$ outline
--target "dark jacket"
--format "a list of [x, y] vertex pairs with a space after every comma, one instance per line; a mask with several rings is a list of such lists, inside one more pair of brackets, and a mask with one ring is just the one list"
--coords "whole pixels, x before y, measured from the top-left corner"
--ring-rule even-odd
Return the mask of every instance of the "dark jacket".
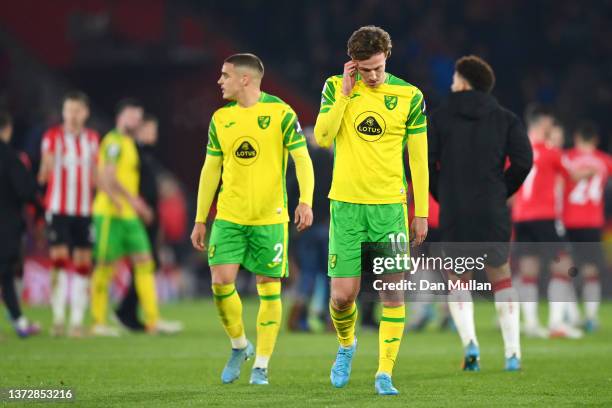
[[138, 145], [138, 149], [140, 160], [140, 175], [139, 194], [152, 209], [156, 215], [156, 224], [157, 222], [157, 208], [159, 199], [158, 184], [158, 178], [162, 170], [160, 165], [155, 156], [154, 148], [146, 145]]
[[17, 152], [4, 142], [0, 141], [0, 258], [11, 258], [18, 255], [22, 241], [21, 237], [24, 231], [25, 225], [23, 218], [23, 211], [24, 205], [28, 202], [35, 202], [36, 196], [36, 183], [34, 177], [19, 159]]
[[[330, 203], [328, 196], [331, 186], [333, 170], [333, 154], [328, 149], [309, 145], [308, 148], [313, 165], [315, 185], [313, 196], [312, 208], [313, 212], [313, 223], [327, 223], [329, 219]], [[287, 187], [291, 222], [293, 222], [293, 210], [298, 204], [300, 195], [299, 186], [295, 172], [295, 165], [289, 165], [287, 173]]]
[[[430, 188], [433, 195], [440, 204], [440, 230], [458, 228], [478, 230], [484, 234], [474, 234], [474, 240], [487, 239], [486, 231], [494, 224], [503, 227], [501, 235], [487, 237], [491, 240], [501, 239], [507, 234], [509, 239], [510, 223], [509, 210], [506, 203], [507, 198], [516, 192], [530, 171], [532, 164], [532, 150], [524, 127], [516, 115], [499, 105], [495, 98], [488, 94], [476, 91], [451, 93], [447, 100], [429, 116], [428, 128], [430, 179]], [[506, 168], [507, 159], [511, 164]]]

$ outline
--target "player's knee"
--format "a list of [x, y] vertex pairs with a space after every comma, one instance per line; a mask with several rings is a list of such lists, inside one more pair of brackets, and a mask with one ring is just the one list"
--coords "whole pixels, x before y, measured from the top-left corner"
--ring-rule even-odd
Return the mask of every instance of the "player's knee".
[[507, 262], [502, 265], [494, 267], [490, 266], [486, 267], [486, 272], [488, 280], [492, 283], [508, 279], [511, 279], [512, 275], [508, 264]]
[[51, 247], [49, 253], [51, 259], [60, 259], [69, 258], [69, 251], [70, 253], [68, 246], [61, 244], [63, 245], [56, 245]]
[[259, 284], [271, 283], [276, 282], [280, 282], [280, 278], [274, 278], [261, 275], [256, 275], [256, 283]]
[[529, 257], [524, 257], [519, 260], [519, 268], [522, 275], [534, 276], [538, 275], [540, 265], [538, 257], [528, 256]]
[[145, 264], [149, 262], [153, 262], [153, 259], [150, 253], [145, 253], [144, 254], [140, 254], [134, 255], [132, 259], [132, 263], [135, 265], [140, 264]]
[[404, 301], [402, 300], [388, 300], [386, 301], [382, 301], [382, 303], [383, 307], [394, 308], [401, 307], [405, 305]]
[[587, 263], [582, 266], [581, 271], [585, 279], [598, 278], [599, 276], [599, 269], [597, 265], [592, 263]]
[[235, 281], [229, 277], [219, 274], [213, 274], [211, 280], [213, 285], [226, 285], [235, 283]]
[[[238, 266], [218, 265], [212, 265], [211, 268], [211, 278], [212, 284], [223, 285], [231, 284], [235, 282], [238, 269]], [[257, 283], [263, 283], [258, 280]]]
[[337, 310], [344, 310], [350, 308], [355, 301], [356, 296], [348, 293], [333, 293], [331, 299], [332, 307]]

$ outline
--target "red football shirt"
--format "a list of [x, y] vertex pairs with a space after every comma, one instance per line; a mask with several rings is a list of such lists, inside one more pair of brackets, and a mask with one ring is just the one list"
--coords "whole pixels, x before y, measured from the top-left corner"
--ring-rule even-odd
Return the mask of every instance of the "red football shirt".
[[516, 194], [512, 210], [512, 217], [514, 222], [520, 222], [542, 220], [555, 220], [557, 213], [556, 208], [555, 189], [557, 178], [565, 176], [566, 171], [562, 164], [562, 154], [559, 149], [544, 143], [532, 143], [533, 153], [533, 165], [531, 170], [524, 182]]
[[[429, 196], [428, 228], [439, 228], [439, 214], [440, 210], [438, 202], [436, 201], [430, 193]], [[414, 204], [411, 196], [408, 200], [408, 211], [409, 221], [411, 225], [415, 213]], [[408, 190], [412, 192], [412, 185], [410, 182]]]
[[47, 211], [53, 214], [75, 216], [90, 216], [92, 208], [93, 188], [93, 171], [96, 161], [99, 137], [97, 133], [90, 129], [85, 129], [78, 135], [73, 135], [65, 132], [62, 126], [51, 127], [44, 135], [42, 142], [42, 152], [52, 154], [54, 158], [54, 166], [47, 187], [45, 202]]
[[597, 150], [591, 152], [579, 150], [575, 148], [567, 151], [563, 156], [563, 165], [568, 169], [578, 170], [585, 169], [595, 169], [596, 173], [589, 178], [576, 181], [569, 176], [565, 176], [565, 183], [563, 207], [563, 221], [566, 228], [601, 228], [604, 224], [604, 189], [608, 178], [612, 171], [612, 158], [607, 154]]
[[429, 195], [429, 207], [428, 226], [431, 228], [439, 228], [439, 216], [440, 208], [438, 203], [433, 197], [430, 193]]

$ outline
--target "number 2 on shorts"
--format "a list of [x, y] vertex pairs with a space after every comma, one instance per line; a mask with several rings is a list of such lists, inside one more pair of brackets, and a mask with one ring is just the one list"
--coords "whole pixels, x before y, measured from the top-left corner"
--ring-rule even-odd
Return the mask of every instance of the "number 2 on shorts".
[[281, 263], [283, 258], [283, 250], [284, 248], [282, 243], [277, 243], [274, 247], [274, 251], [276, 251], [276, 254], [274, 258], [273, 257], [273, 262], [277, 263]]

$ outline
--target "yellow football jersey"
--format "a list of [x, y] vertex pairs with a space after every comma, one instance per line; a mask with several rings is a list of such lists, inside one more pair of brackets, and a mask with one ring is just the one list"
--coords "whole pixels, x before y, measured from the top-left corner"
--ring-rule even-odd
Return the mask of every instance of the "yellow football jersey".
[[[103, 139], [99, 148], [98, 165], [99, 172], [102, 172], [107, 163], [114, 163], [116, 167], [116, 178], [123, 188], [133, 196], [138, 196], [139, 192], [140, 172], [140, 161], [138, 151], [135, 143], [132, 137], [121, 133], [116, 130], [111, 130]], [[93, 215], [108, 215], [123, 218], [132, 218], [137, 217], [136, 213], [132, 207], [124, 197], [120, 199], [121, 209], [113, 205], [108, 194], [101, 190], [97, 190], [93, 206]]]
[[288, 222], [286, 183], [285, 178], [288, 155], [288, 151], [299, 148], [306, 148], [306, 142], [295, 113], [290, 106], [277, 97], [262, 92], [259, 101], [253, 106], [246, 108], [239, 106], [236, 102], [232, 102], [214, 112], [210, 125], [207, 155], [223, 156], [222, 183], [218, 197], [216, 218], [244, 225], [264, 225]]
[[[334, 200], [362, 204], [385, 204], [406, 202], [407, 185], [404, 166], [403, 153], [408, 145], [410, 166], [414, 185], [416, 215], [427, 217], [428, 207], [427, 129], [423, 95], [418, 88], [388, 73], [385, 82], [376, 88], [369, 87], [357, 76], [355, 85], [349, 97], [342, 95], [342, 75], [330, 77], [326, 82], [323, 90], [320, 110], [315, 131], [316, 140], [323, 145], [334, 143], [334, 162], [333, 179], [329, 198]], [[330, 115], [338, 117], [325, 117]]]

